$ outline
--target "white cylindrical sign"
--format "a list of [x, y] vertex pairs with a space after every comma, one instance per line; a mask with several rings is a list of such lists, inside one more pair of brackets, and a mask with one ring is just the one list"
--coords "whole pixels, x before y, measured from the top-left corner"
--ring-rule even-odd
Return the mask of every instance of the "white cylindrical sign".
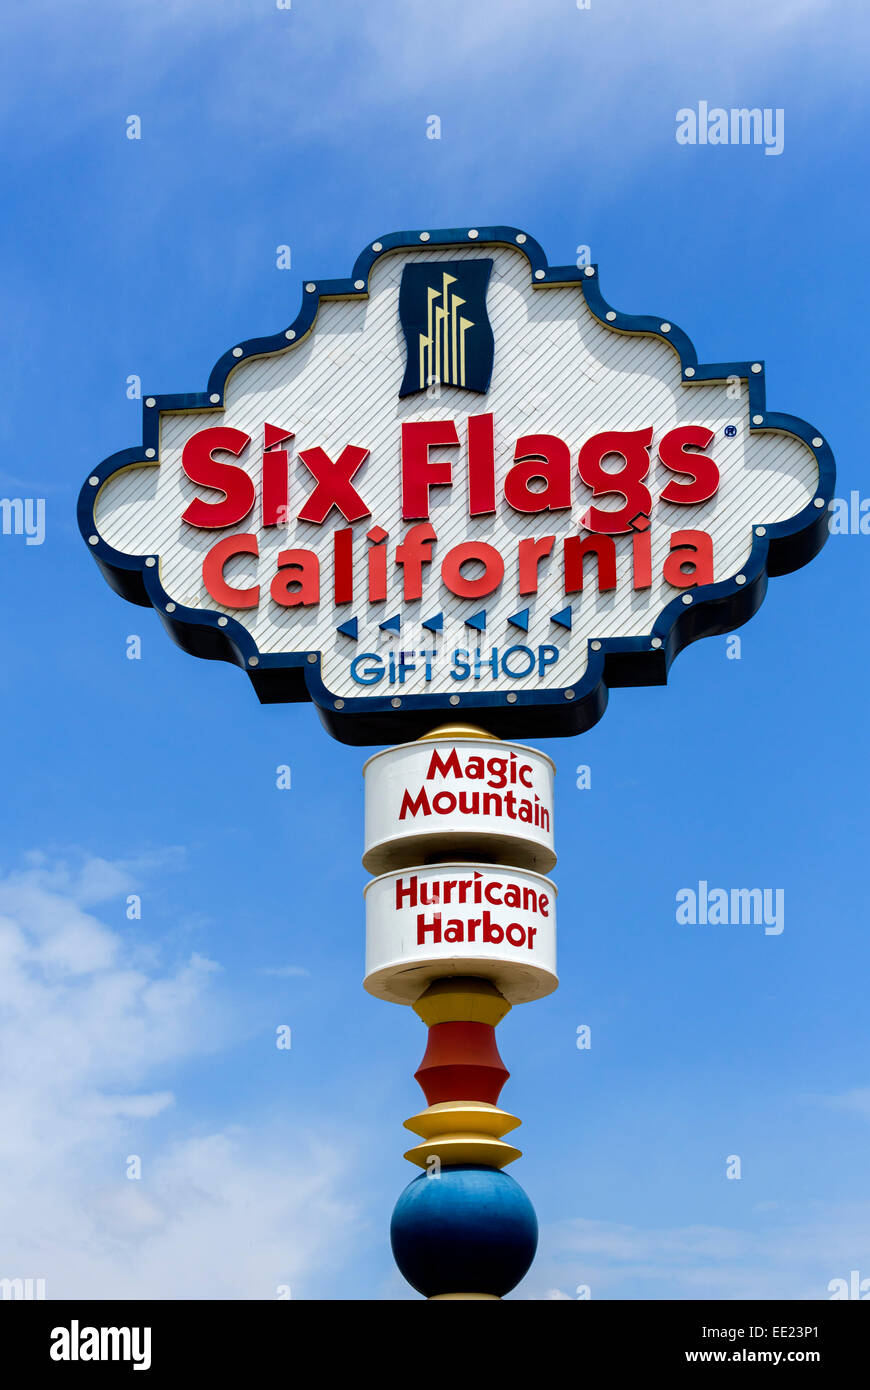
[[366, 990], [392, 1003], [413, 1004], [431, 981], [455, 975], [489, 978], [512, 1005], [550, 994], [556, 987], [556, 886], [546, 877], [518, 868], [463, 862], [405, 868], [373, 879], [366, 888]]
[[387, 749], [365, 763], [365, 868], [375, 873], [457, 852], [547, 873], [557, 861], [553, 846], [553, 761], [539, 751], [519, 745], [469, 737], [423, 740]]

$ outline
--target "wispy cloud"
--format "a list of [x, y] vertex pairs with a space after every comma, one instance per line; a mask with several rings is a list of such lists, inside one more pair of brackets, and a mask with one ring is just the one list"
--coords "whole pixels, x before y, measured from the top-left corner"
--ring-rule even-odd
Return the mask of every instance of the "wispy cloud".
[[[650, 122], [638, 120], [676, 80], [687, 83], [685, 101], [697, 99], [699, 80], [713, 102], [735, 95], [752, 105], [759, 73], [769, 85], [783, 69], [806, 66], [807, 45], [819, 20], [827, 21], [827, 43], [812, 54], [817, 77], [826, 63], [833, 74], [861, 61], [855, 39], [867, 20], [861, 7], [847, 2], [833, 25], [829, 0], [780, 0], [768, 5], [738, 0], [723, 8], [676, 0], [652, 10], [643, 0], [579, 10], [567, 0], [443, 0], [437, 5], [388, 0], [373, 6], [337, 0], [329, 5], [251, 6], [238, 0], [182, 0], [168, 7], [140, 1], [122, 7], [99, 0], [82, 13], [37, 0], [11, 15], [5, 42], [10, 65], [0, 93], [0, 109], [13, 119], [37, 71], [49, 92], [63, 89], [75, 73], [76, 101], [60, 125], [49, 111], [42, 136], [54, 145], [87, 125], [93, 114], [120, 121], [133, 108], [153, 125], [181, 113], [190, 124], [190, 93], [197, 89], [197, 115], [214, 131], [231, 129], [254, 138], [257, 149], [285, 146], [287, 129], [299, 140], [355, 143], [375, 119], [403, 120], [420, 133], [427, 113], [453, 117], [454, 154], [461, 139], [484, 171], [486, 148], [492, 143], [536, 142], [541, 159], [556, 158], [567, 148], [603, 163], [612, 158], [600, 133], [630, 124], [640, 158]], [[588, 127], [571, 119], [578, 94], [597, 119]], [[638, 39], [638, 28], [655, 31], [656, 63], [653, 83], [649, 47]], [[467, 117], [477, 109], [481, 120], [471, 128]]]
[[[35, 856], [27, 866], [0, 878], [0, 1226], [3, 1232], [0, 1277], [44, 1277], [48, 1297], [273, 1298], [280, 1283], [298, 1287], [352, 1241], [359, 1225], [353, 1202], [343, 1194], [346, 1161], [326, 1135], [272, 1122], [206, 1130], [186, 1116], [168, 1082], [227, 1034], [216, 986], [221, 977], [217, 963], [197, 953], [171, 965], [143, 967], [126, 940], [82, 905], [107, 901], [136, 882], [128, 864], [93, 859], [76, 865]], [[150, 1129], [159, 1116], [172, 1116], [172, 1138]], [[141, 1177], [128, 1177], [134, 1155], [141, 1161]]]
[[624, 1224], [579, 1219], [556, 1224], [543, 1231], [538, 1262], [522, 1287], [521, 1296], [548, 1299], [577, 1298], [577, 1289], [587, 1285], [593, 1298], [714, 1299], [827, 1299], [830, 1280], [846, 1277], [856, 1267], [870, 1277], [870, 1203], [850, 1205], [816, 1204], [799, 1212], [776, 1209], [776, 1215], [758, 1213], [755, 1229], [710, 1225], [645, 1228]]
[[820, 1103], [834, 1109], [855, 1114], [864, 1119], [870, 1120], [870, 1087], [855, 1088], [838, 1095], [817, 1098]]

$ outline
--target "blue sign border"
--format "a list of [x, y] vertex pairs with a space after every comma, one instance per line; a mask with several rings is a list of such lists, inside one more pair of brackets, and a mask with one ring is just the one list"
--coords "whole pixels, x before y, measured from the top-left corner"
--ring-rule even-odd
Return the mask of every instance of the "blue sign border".
[[[836, 475], [832, 451], [821, 433], [800, 417], [767, 411], [764, 361], [700, 364], [688, 334], [660, 316], [631, 315], [615, 310], [602, 296], [597, 266], [550, 266], [538, 241], [517, 228], [494, 226], [398, 232], [375, 239], [359, 256], [348, 279], [305, 282], [301, 311], [290, 325], [273, 336], [249, 339], [223, 354], [214, 365], [205, 392], [151, 396], [143, 400], [143, 443], [109, 456], [85, 479], [76, 508], [81, 533], [110, 587], [130, 602], [155, 609], [174, 643], [193, 656], [231, 662], [247, 671], [261, 703], [313, 702], [327, 731], [340, 741], [359, 746], [399, 742], [416, 737], [448, 719], [481, 723], [503, 738], [565, 736], [583, 732], [601, 719], [611, 687], [666, 684], [669, 667], [683, 647], [703, 637], [727, 633], [746, 622], [763, 603], [769, 577], [788, 573], [808, 563], [825, 543]], [[576, 686], [543, 691], [494, 692], [404, 696], [376, 695], [339, 699], [323, 684], [320, 651], [261, 655], [251, 634], [233, 617], [174, 604], [161, 585], [157, 555], [128, 556], [105, 543], [97, 531], [94, 512], [99, 489], [111, 476], [125, 468], [159, 464], [159, 412], [222, 409], [229, 373], [244, 360], [296, 347], [313, 330], [321, 300], [366, 298], [371, 269], [380, 256], [395, 250], [462, 246], [510, 246], [526, 255], [534, 286], [577, 285], [594, 317], [613, 331], [655, 336], [670, 344], [678, 354], [685, 386], [737, 377], [747, 382], [749, 430], [795, 435], [811, 448], [818, 462], [819, 486], [809, 505], [786, 522], [754, 524], [751, 551], [741, 575], [680, 594], [664, 607], [647, 637], [590, 640], [586, 673]]]

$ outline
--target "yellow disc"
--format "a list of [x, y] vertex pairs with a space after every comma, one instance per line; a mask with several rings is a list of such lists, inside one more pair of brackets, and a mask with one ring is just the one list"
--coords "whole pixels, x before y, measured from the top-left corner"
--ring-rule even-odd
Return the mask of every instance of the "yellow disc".
[[500, 1169], [521, 1156], [521, 1151], [499, 1139], [483, 1133], [453, 1133], [432, 1136], [406, 1152], [403, 1157], [425, 1170], [435, 1155], [443, 1165], [478, 1164]]
[[452, 1300], [482, 1300], [501, 1301], [499, 1296], [483, 1293], [461, 1292], [463, 1293], [448, 1293], [430, 1296], [427, 1301]]
[[509, 1113], [485, 1102], [467, 1101], [449, 1101], [435, 1104], [405, 1121], [403, 1126], [425, 1138], [447, 1133], [456, 1134], [464, 1132], [488, 1134], [499, 1138], [520, 1125], [520, 1120]]
[[414, 1010], [427, 1026], [446, 1022], [465, 1021], [485, 1023], [495, 1027], [510, 1010], [511, 1006], [491, 981], [477, 978], [456, 977], [439, 979], [432, 982], [413, 1005]]
[[496, 736], [481, 728], [470, 724], [456, 723], [440, 726], [422, 735], [418, 741], [465, 739], [486, 739], [494, 741], [499, 741]]

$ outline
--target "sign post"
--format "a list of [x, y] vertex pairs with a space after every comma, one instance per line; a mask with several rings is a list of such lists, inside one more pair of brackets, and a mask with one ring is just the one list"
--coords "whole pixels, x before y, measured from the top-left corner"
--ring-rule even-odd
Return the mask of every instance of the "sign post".
[[688, 335], [664, 317], [623, 313], [603, 299], [597, 266], [550, 266], [539, 243], [515, 227], [474, 227], [397, 233], [369, 243], [346, 280], [307, 281], [298, 317], [276, 333], [234, 345], [218, 360], [203, 392], [145, 397], [142, 443], [105, 459], [85, 480], [78, 506], [82, 535], [110, 586], [129, 601], [154, 608], [173, 641], [192, 654], [241, 666], [262, 703], [311, 701], [329, 734], [348, 745], [393, 745], [366, 763], [366, 990], [385, 1000], [413, 1006], [430, 1031], [418, 1074], [428, 1107], [406, 1123], [419, 1140], [406, 1156], [424, 1170], [401, 1197], [392, 1221], [395, 1257], [409, 1281], [429, 1297], [501, 1297], [523, 1277], [535, 1252], [536, 1226], [531, 1204], [504, 1168], [520, 1155], [506, 1138], [519, 1122], [497, 1105], [506, 1078], [493, 1031], [508, 1009], [556, 988], [553, 763], [519, 740], [580, 734], [601, 717], [613, 686], [663, 684], [680, 649], [701, 637], [731, 632], [759, 609], [769, 578], [806, 565], [824, 543], [836, 472], [828, 441], [804, 419], [768, 410], [762, 360], [702, 364]]
[[520, 1186], [502, 1170], [522, 1153], [504, 1138], [520, 1121], [497, 1105], [508, 1074], [496, 1047], [495, 1028], [512, 1006], [548, 995], [556, 988], [556, 888], [538, 869], [553, 867], [553, 763], [535, 750], [499, 742], [478, 728], [459, 725], [437, 728], [419, 741], [377, 754], [366, 765], [366, 868], [392, 866], [366, 889], [366, 989], [382, 999], [412, 1005], [428, 1029], [428, 1046], [416, 1077], [429, 1104], [405, 1123], [420, 1139], [404, 1156], [425, 1171], [405, 1189], [394, 1212], [391, 1231], [394, 1256], [403, 1274], [418, 1291], [434, 1299], [497, 1299], [517, 1284], [531, 1264], [538, 1240], [533, 1207]]

